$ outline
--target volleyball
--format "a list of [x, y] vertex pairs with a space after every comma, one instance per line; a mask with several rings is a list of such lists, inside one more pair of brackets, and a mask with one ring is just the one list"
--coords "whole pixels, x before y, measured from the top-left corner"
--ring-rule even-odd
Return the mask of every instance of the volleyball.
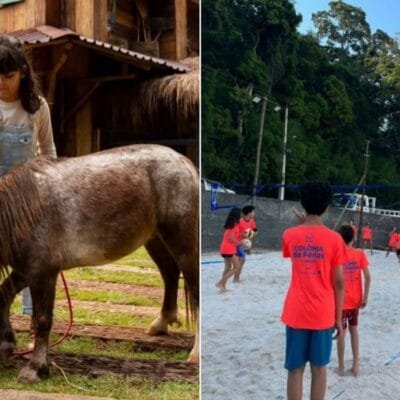
[[245, 240], [242, 240], [241, 245], [245, 250], [247, 250], [251, 249], [252, 245], [252, 244], [251, 240], [247, 239], [243, 239]]
[[254, 231], [251, 229], [249, 228], [245, 230], [244, 233], [245, 238], [250, 239], [252, 239], [254, 235]]

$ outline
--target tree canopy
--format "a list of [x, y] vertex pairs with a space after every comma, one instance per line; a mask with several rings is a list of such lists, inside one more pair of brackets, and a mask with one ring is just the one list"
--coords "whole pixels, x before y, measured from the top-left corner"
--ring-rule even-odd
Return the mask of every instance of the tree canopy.
[[[316, 31], [303, 34], [297, 32], [302, 16], [296, 12], [295, 6], [290, 0], [202, 0], [202, 175], [221, 182], [251, 185], [254, 177], [256, 151], [262, 106], [251, 101], [256, 93], [268, 99], [262, 140], [261, 164], [259, 182], [266, 184], [280, 183], [281, 177], [284, 123], [284, 107], [289, 108], [286, 183], [296, 185], [312, 179], [326, 180], [333, 184], [357, 184], [363, 173], [366, 142], [371, 140], [368, 183], [400, 184], [400, 53], [397, 41], [381, 30], [372, 33], [363, 9], [346, 4], [344, 1], [330, 1], [328, 10], [322, 10], [312, 15]], [[379, 195], [382, 205], [395, 204], [398, 191], [392, 190]], [[274, 111], [275, 104], [281, 105], [281, 112]]]

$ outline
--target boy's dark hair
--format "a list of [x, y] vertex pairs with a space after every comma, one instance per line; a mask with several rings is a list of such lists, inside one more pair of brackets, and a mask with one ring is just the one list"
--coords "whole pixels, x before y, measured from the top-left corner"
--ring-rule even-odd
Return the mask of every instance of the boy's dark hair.
[[339, 228], [338, 232], [342, 237], [345, 243], [348, 244], [353, 240], [354, 236], [354, 232], [351, 226], [347, 225], [343, 225]]
[[242, 210], [243, 215], [245, 215], [245, 216], [249, 214], [250, 213], [255, 210], [255, 207], [251, 205], [248, 205], [242, 208]]
[[331, 187], [328, 183], [324, 182], [309, 182], [301, 186], [300, 190], [301, 198], [301, 203], [307, 214], [314, 215], [322, 215], [329, 205], [331, 201], [333, 193]]
[[230, 229], [237, 225], [240, 219], [241, 213], [241, 209], [236, 207], [231, 209], [226, 219], [226, 221], [224, 227], [226, 229]]
[[5, 35], [0, 35], [0, 74], [7, 74], [11, 72], [19, 71], [25, 76], [21, 78], [19, 94], [22, 106], [28, 113], [35, 113], [40, 107], [41, 103], [39, 95], [39, 90], [33, 70], [25, 54], [22, 43], [17, 39], [11, 36]]

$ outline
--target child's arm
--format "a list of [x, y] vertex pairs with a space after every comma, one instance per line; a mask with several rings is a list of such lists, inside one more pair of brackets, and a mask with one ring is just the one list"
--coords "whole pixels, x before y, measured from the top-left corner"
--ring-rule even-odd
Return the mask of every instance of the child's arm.
[[304, 223], [305, 219], [305, 214], [297, 209], [298, 208], [294, 207], [292, 209], [300, 224]]
[[229, 239], [230, 241], [238, 246], [242, 244], [242, 241], [238, 241], [236, 240], [234, 232], [231, 232], [230, 236], [229, 234]]
[[365, 268], [361, 271], [363, 271], [364, 281], [364, 285], [363, 298], [361, 304], [360, 303], [360, 308], [365, 308], [367, 304], [371, 280], [371, 274], [370, 276], [369, 268]]
[[342, 322], [342, 313], [344, 298], [344, 277], [343, 266], [339, 266], [335, 268], [334, 280], [335, 300], [335, 328], [337, 329], [337, 333], [335, 337], [337, 337], [343, 333]]

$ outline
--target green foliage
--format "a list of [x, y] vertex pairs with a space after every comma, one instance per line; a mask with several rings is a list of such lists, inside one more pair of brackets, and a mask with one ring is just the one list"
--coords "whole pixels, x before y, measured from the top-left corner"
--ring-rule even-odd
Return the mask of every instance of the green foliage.
[[[250, 192], [254, 175], [255, 159], [261, 108], [251, 102], [252, 93], [264, 95], [270, 100], [289, 107], [288, 146], [286, 180], [287, 184], [298, 184], [311, 179], [323, 179], [335, 184], [357, 184], [362, 175], [366, 140], [370, 140], [371, 161], [368, 182], [396, 184], [400, 181], [400, 56], [397, 41], [380, 30], [372, 33], [363, 10], [340, 1], [330, 1], [328, 9], [314, 14], [316, 32], [302, 35], [296, 31], [301, 18], [297, 13], [292, 2], [281, 0], [250, 0], [245, 2], [222, 0], [203, 0], [203, 15], [202, 148], [202, 175], [228, 184], [235, 182], [249, 185], [246, 193]], [[284, 112], [274, 113], [272, 103], [268, 101], [264, 127], [259, 181], [264, 184], [280, 182], [283, 142]], [[378, 195], [384, 204], [392, 201], [392, 193], [383, 193]]]

